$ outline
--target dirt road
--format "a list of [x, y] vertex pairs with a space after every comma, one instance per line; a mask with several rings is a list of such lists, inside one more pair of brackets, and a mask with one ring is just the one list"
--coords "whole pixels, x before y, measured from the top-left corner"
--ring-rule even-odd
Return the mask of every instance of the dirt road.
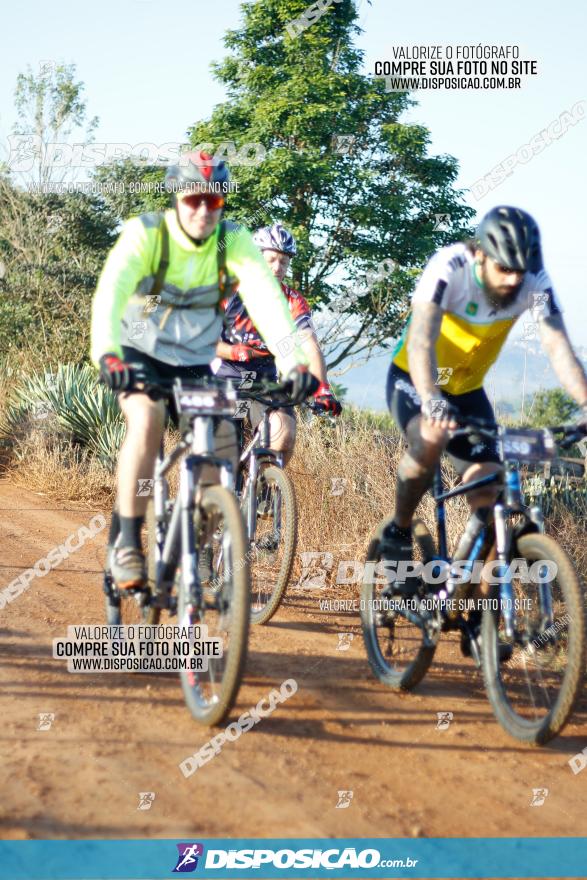
[[[178, 680], [170, 675], [71, 674], [51, 654], [51, 639], [65, 635], [68, 624], [104, 623], [100, 568], [106, 530], [0, 610], [0, 753], [1, 761], [0, 838], [258, 837], [587, 836], [585, 801], [587, 772], [573, 775], [567, 761], [587, 744], [587, 700], [561, 738], [545, 749], [534, 750], [510, 740], [494, 721], [477, 671], [461, 657], [455, 641], [446, 640], [428, 677], [414, 694], [398, 695], [387, 690], [370, 674], [356, 615], [319, 612], [320, 592], [293, 592], [270, 626], [253, 630], [246, 676], [233, 719], [288, 677], [297, 680], [299, 691], [268, 717], [186, 780], [177, 765], [209, 740], [211, 733], [195, 724], [184, 705]], [[60, 505], [0, 481], [1, 586], [5, 585], [99, 512]], [[549, 789], [542, 806], [530, 806], [534, 789]], [[437, 728], [437, 712], [454, 713], [447, 730]], [[338, 632], [355, 634], [347, 650], [338, 650]], [[138, 809], [140, 792], [154, 792], [150, 809]], [[47, 730], [38, 730], [41, 712], [55, 715]]]

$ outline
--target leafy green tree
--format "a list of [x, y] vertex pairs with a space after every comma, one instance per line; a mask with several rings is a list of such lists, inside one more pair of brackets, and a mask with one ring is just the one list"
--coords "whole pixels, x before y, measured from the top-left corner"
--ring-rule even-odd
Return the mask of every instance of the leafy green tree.
[[[407, 298], [420, 267], [436, 248], [467, 233], [473, 211], [462, 203], [462, 193], [454, 188], [458, 162], [451, 156], [429, 156], [430, 133], [424, 126], [400, 122], [401, 114], [415, 103], [407, 93], [386, 93], [384, 82], [362, 72], [363, 54], [352, 42], [359, 32], [355, 0], [333, 4], [320, 19], [292, 38], [285, 27], [308, 7], [306, 0], [250, 0], [241, 4], [242, 25], [226, 34], [225, 45], [231, 54], [212, 68], [227, 90], [228, 99], [216, 107], [209, 120], [195, 123], [189, 131], [192, 146], [210, 144], [229, 161], [240, 190], [230, 196], [229, 215], [250, 224], [252, 218], [279, 219], [291, 228], [299, 241], [299, 255], [293, 263], [293, 282], [312, 304], [335, 314], [336, 330], [325, 333], [332, 366], [348, 356], [366, 352], [397, 334], [405, 319]], [[246, 164], [247, 155], [252, 159], [262, 153], [262, 162]]]
[[526, 421], [528, 425], [539, 427], [562, 424], [572, 422], [578, 410], [577, 404], [566, 392], [558, 388], [553, 389], [541, 390], [535, 393]]
[[[86, 107], [82, 97], [84, 85], [74, 80], [75, 65], [50, 65], [35, 76], [30, 72], [18, 76], [15, 97], [18, 120], [8, 162], [0, 176], [0, 259], [6, 267], [0, 290], [0, 350], [5, 366], [24, 361], [30, 367], [63, 361], [79, 361], [87, 357], [90, 302], [105, 255], [114, 240], [116, 219], [99, 197], [77, 192], [52, 192], [49, 186], [45, 192], [39, 187], [49, 183], [62, 185], [68, 172], [65, 165], [58, 170], [61, 179], [56, 181], [49, 145], [62, 143], [86, 122]], [[89, 139], [97, 120], [92, 120], [84, 130]], [[15, 147], [23, 145], [34, 152], [18, 152]]]
[[170, 206], [170, 197], [164, 190], [165, 167], [139, 163], [130, 159], [125, 159], [117, 162], [98, 166], [93, 176], [94, 181], [104, 203], [112, 214], [120, 221], [147, 212], [164, 210]]
[[[91, 142], [98, 120], [97, 116], [87, 121], [87, 107], [83, 97], [84, 85], [75, 79], [76, 68], [74, 64], [62, 64], [46, 63], [35, 75], [29, 67], [26, 74], [18, 74], [15, 92], [15, 105], [17, 120], [10, 143], [11, 149], [8, 159], [8, 170], [19, 175], [19, 179], [41, 185], [63, 181], [72, 174], [72, 167], [68, 162], [70, 146], [67, 142], [73, 132], [81, 130], [85, 144]], [[67, 158], [62, 158], [65, 151]]]
[[99, 198], [78, 193], [62, 195], [25, 192], [5, 181], [0, 181], [0, 257], [7, 271], [0, 287], [0, 347], [3, 357], [12, 363], [23, 355], [30, 366], [60, 361], [78, 362], [86, 358], [89, 344], [89, 320], [91, 299], [107, 252], [114, 240], [116, 221]]

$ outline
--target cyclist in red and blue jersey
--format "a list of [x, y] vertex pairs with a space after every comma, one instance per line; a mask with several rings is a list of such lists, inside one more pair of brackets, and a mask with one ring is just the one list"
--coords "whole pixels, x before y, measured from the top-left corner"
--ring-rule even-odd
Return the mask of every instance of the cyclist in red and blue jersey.
[[[252, 238], [262, 252], [267, 263], [280, 284], [289, 306], [291, 316], [297, 328], [296, 340], [308, 359], [310, 372], [321, 382], [313, 401], [324, 411], [339, 415], [342, 407], [334, 395], [327, 380], [326, 365], [313, 327], [310, 307], [303, 296], [284, 282], [292, 259], [297, 251], [295, 240], [292, 234], [278, 222], [272, 226], [259, 229]], [[250, 379], [275, 379], [277, 374], [274, 358], [261, 337], [237, 291], [224, 302], [225, 315], [224, 328], [216, 350], [218, 358], [213, 364], [214, 371], [220, 376], [241, 381], [247, 373]], [[283, 454], [285, 463], [290, 459], [295, 445], [296, 425], [293, 407], [285, 407], [271, 414], [271, 448]], [[250, 423], [255, 427], [262, 418], [263, 409], [259, 404], [252, 403], [249, 412]], [[284, 348], [292, 347], [293, 341], [284, 340]]]

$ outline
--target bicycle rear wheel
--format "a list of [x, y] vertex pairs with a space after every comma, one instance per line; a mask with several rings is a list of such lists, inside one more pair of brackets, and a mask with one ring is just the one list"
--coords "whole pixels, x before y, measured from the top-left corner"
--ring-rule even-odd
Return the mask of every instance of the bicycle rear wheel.
[[515, 604], [524, 599], [529, 607], [516, 610], [517, 630], [509, 661], [500, 663], [498, 659], [499, 641], [506, 641], [502, 609], [499, 605], [499, 584], [492, 588], [491, 596], [498, 608], [483, 612], [481, 653], [484, 679], [490, 704], [499, 723], [513, 738], [532, 744], [543, 745], [560, 733], [569, 719], [582, 687], [585, 664], [585, 617], [581, 584], [571, 559], [549, 535], [531, 533], [518, 538], [511, 557], [526, 560], [529, 570], [534, 562], [545, 560], [556, 565], [556, 577], [550, 582], [553, 622], [550, 626], [544, 621], [539, 595], [539, 585], [532, 580], [527, 584], [515, 575], [512, 579]]
[[[423, 630], [399, 611], [393, 609], [393, 604], [402, 600], [401, 594], [392, 589], [388, 589], [382, 579], [376, 575], [371, 583], [364, 583], [361, 600], [361, 616], [364, 640], [371, 669], [381, 682], [395, 689], [411, 690], [422, 680], [429, 668], [434, 656], [436, 645], [429, 642]], [[412, 526], [415, 549], [422, 562], [428, 562], [434, 553], [434, 542], [425, 524], [419, 520], [415, 520]], [[366, 561], [377, 564], [382, 561], [381, 536], [384, 529], [392, 520], [385, 520], [378, 528], [369, 546]]]
[[298, 518], [294, 488], [287, 474], [275, 464], [263, 467], [257, 480], [257, 514], [254, 533], [251, 544], [251, 616], [252, 624], [265, 624], [272, 618], [281, 603], [290, 577], [296, 551]]
[[[180, 578], [178, 602], [179, 626], [206, 625], [208, 638], [220, 638], [222, 643], [222, 657], [208, 657], [208, 668], [204, 670], [180, 670], [180, 677], [185, 701], [196, 722], [210, 726], [217, 725], [227, 716], [235, 701], [245, 667], [249, 627], [250, 601], [250, 581], [247, 554], [246, 532], [237, 500], [233, 494], [221, 486], [215, 485], [203, 489], [198, 507], [199, 533], [196, 537], [201, 559], [200, 572], [204, 597], [203, 606], [199, 608], [188, 601]], [[208, 569], [207, 573], [202, 570], [205, 565]]]

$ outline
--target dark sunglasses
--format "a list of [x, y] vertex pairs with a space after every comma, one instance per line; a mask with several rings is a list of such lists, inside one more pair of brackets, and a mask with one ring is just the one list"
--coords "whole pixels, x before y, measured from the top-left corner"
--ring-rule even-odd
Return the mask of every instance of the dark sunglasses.
[[196, 210], [203, 201], [206, 205], [207, 209], [211, 211], [217, 210], [223, 208], [225, 204], [225, 200], [222, 195], [197, 193], [193, 194], [180, 195], [181, 201], [192, 209]]

